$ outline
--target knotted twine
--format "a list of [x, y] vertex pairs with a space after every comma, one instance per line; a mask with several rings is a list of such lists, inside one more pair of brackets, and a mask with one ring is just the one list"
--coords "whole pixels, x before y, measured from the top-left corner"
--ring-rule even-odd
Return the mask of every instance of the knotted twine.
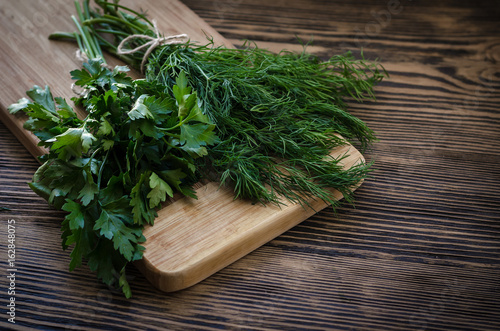
[[[144, 71], [144, 66], [148, 57], [153, 51], [156, 47], [164, 45], [179, 44], [185, 43], [189, 36], [186, 34], [173, 35], [165, 37], [160, 36], [155, 20], [152, 20], [154, 31], [156, 37], [152, 37], [148, 35], [140, 34], [131, 35], [127, 37], [121, 41], [117, 48], [117, 54], [122, 55], [131, 54], [139, 51], [145, 48], [147, 48], [142, 60], [141, 65], [141, 73], [145, 72]], [[144, 39], [149, 41], [133, 49], [123, 49], [125, 44], [129, 42], [134, 39]]]

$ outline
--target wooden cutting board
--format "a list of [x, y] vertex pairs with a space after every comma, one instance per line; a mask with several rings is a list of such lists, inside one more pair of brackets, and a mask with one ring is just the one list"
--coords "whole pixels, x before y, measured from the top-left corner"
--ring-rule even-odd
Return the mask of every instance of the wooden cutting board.
[[[284, 207], [253, 205], [247, 201], [234, 199], [230, 189], [218, 187], [217, 183], [210, 183], [197, 188], [198, 200], [183, 198], [159, 210], [155, 225], [145, 229], [144, 234], [146, 238], [144, 258], [135, 265], [155, 287], [167, 292], [179, 290], [195, 284], [240, 258], [301, 222], [327, 206], [323, 201], [311, 201], [312, 210], [296, 204], [290, 204]], [[72, 96], [70, 71], [81, 67], [81, 63], [75, 57], [76, 46], [70, 43], [49, 41], [47, 36], [54, 31], [75, 31], [70, 16], [76, 12], [71, 1], [59, 0], [49, 1], [17, 0], [13, 1], [2, 1], [0, 5], [0, 60], [2, 71], [0, 83], [0, 118], [12, 132], [35, 157], [46, 152], [37, 145], [37, 138], [22, 127], [24, 119], [8, 114], [7, 107], [25, 95], [25, 91], [36, 85], [49, 85], [54, 96], [60, 96], [69, 100]], [[212, 36], [217, 44], [232, 45], [194, 13], [179, 1], [149, 0], [140, 2], [140, 7], [131, 0], [122, 0], [121, 4], [148, 11], [151, 18], [156, 18], [159, 29], [164, 35], [187, 33], [193, 41], [205, 42], [205, 34]], [[333, 156], [350, 155], [342, 161], [346, 169], [359, 162], [364, 162], [363, 156], [350, 144], [332, 151]], [[113, 58], [108, 58], [109, 65], [123, 64]], [[342, 195], [335, 190], [336, 199], [341, 199]]]

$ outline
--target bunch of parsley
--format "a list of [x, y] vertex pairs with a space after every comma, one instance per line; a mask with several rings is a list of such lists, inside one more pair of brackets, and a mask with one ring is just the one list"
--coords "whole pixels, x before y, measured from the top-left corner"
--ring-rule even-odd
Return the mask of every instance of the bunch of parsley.
[[70, 271], [81, 265], [84, 258], [88, 265], [105, 284], [121, 287], [126, 296], [130, 297], [131, 291], [126, 278], [125, 268], [128, 262], [141, 259], [144, 247], [140, 244], [145, 241], [142, 231], [145, 224], [152, 225], [157, 214], [156, 209], [176, 192], [195, 198], [192, 185], [199, 180], [196, 161], [207, 154], [207, 146], [218, 141], [213, 125], [206, 116], [201, 113], [197, 96], [187, 85], [186, 76], [182, 73], [177, 77], [176, 84], [170, 93], [163, 85], [143, 80], [133, 80], [125, 74], [127, 67], [116, 67], [111, 71], [98, 60], [89, 60], [82, 70], [73, 71], [72, 76], [78, 86], [84, 89], [84, 96], [74, 99], [76, 103], [82, 105], [88, 115], [83, 119], [78, 118], [76, 113], [64, 99], [52, 96], [48, 86], [44, 89], [36, 86], [27, 92], [31, 100], [25, 98], [10, 106], [11, 113], [23, 112], [29, 117], [24, 126], [40, 139], [40, 144], [48, 148], [49, 153], [41, 157], [42, 165], [35, 173], [30, 187], [55, 207], [68, 212], [62, 224], [63, 249], [74, 246], [71, 254]]

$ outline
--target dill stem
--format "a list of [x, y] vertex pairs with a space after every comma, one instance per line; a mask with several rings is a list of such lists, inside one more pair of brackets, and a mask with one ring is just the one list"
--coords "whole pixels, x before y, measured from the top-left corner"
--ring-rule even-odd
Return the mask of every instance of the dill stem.
[[90, 18], [83, 21], [81, 22], [85, 26], [91, 26], [95, 24], [102, 24], [102, 23], [114, 25], [120, 27], [126, 26], [127, 27], [136, 30], [134, 33], [137, 33], [144, 34], [146, 31], [139, 26], [135, 25], [132, 23], [122, 18], [110, 16], [111, 15], [104, 15], [103, 17], [97, 18]]

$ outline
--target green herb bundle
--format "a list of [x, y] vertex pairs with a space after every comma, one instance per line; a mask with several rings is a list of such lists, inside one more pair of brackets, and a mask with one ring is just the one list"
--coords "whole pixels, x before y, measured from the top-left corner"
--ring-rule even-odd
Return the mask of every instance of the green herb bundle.
[[[234, 188], [235, 196], [263, 203], [282, 203], [286, 201], [304, 204], [311, 198], [320, 198], [335, 206], [336, 202], [328, 188], [336, 188], [349, 200], [352, 187], [367, 175], [370, 165], [358, 165], [345, 172], [339, 164], [341, 160], [327, 157], [331, 150], [347, 141], [357, 141], [363, 150], [375, 140], [374, 132], [359, 119], [347, 112], [346, 97], [359, 101], [374, 97], [373, 88], [386, 74], [380, 65], [363, 60], [356, 60], [351, 54], [337, 55], [325, 61], [304, 52], [298, 54], [283, 51], [279, 55], [257, 47], [234, 49], [216, 46], [210, 38], [205, 46], [190, 42], [180, 45], [166, 45], [158, 47], [147, 57], [146, 80], [160, 83], [170, 89], [175, 83], [175, 77], [181, 72], [185, 72], [190, 86], [199, 94], [202, 111], [216, 124], [220, 142], [212, 147], [205, 161], [203, 176]], [[79, 12], [78, 34], [58, 33], [51, 35], [53, 39], [76, 39], [82, 51], [91, 56], [100, 56], [101, 49], [117, 55], [119, 45], [124, 39], [136, 35], [156, 36], [152, 23], [142, 14], [113, 2], [102, 0], [95, 1], [98, 7], [92, 11], [87, 0]], [[138, 70], [147, 51], [145, 47], [134, 53], [119, 57]], [[148, 41], [133, 37], [129, 48], [141, 46]]]
[[108, 285], [118, 285], [129, 298], [131, 293], [126, 277], [125, 268], [128, 263], [142, 258], [144, 238], [142, 234], [143, 225], [154, 223], [157, 208], [176, 192], [196, 198], [191, 186], [201, 179], [196, 171], [198, 159], [208, 153], [205, 147], [218, 141], [217, 137], [213, 131], [214, 126], [200, 110], [196, 93], [191, 93], [185, 75], [181, 72], [171, 94], [163, 85], [143, 80], [133, 80], [125, 75], [126, 67], [117, 67], [112, 71], [103, 66], [101, 61], [89, 60], [82, 70], [73, 70], [72, 75], [77, 85], [85, 90], [85, 95], [74, 100], [83, 105], [88, 115], [85, 119], [79, 119], [76, 113], [63, 98], [54, 99], [48, 86], [44, 89], [36, 86], [27, 92], [31, 100], [24, 98], [9, 107], [12, 114], [22, 111], [30, 117], [24, 126], [36, 134], [41, 145], [49, 148], [49, 153], [41, 157], [43, 164], [35, 173], [30, 187], [52, 205], [69, 213], [62, 224], [63, 249], [75, 245], [71, 254], [70, 270], [81, 265], [82, 259], [86, 259], [90, 268]]
[[[153, 24], [142, 14], [121, 5], [116, 1], [96, 0], [96, 8], [91, 9], [89, 0], [84, 0], [82, 7], [76, 2], [77, 16], [72, 16], [78, 31], [73, 33], [55, 33], [49, 38], [74, 40], [89, 59], [82, 70], [71, 72], [78, 86], [84, 88], [84, 96], [75, 99], [89, 114], [82, 121], [64, 100], [52, 97], [49, 90], [37, 87], [27, 92], [32, 100], [23, 99], [11, 107], [11, 112], [24, 111], [30, 118], [26, 124], [51, 151], [41, 159], [45, 162], [33, 177], [32, 189], [57, 207], [69, 212], [63, 223], [63, 247], [74, 245], [70, 269], [82, 263], [82, 257], [106, 284], [118, 284], [127, 296], [131, 295], [125, 274], [126, 263], [142, 258], [142, 225], [152, 224], [158, 207], [175, 192], [194, 197], [193, 184], [202, 179], [209, 179], [233, 187], [236, 198], [248, 199], [252, 202], [281, 204], [292, 202], [307, 205], [310, 199], [321, 199], [333, 205], [337, 203], [330, 190], [334, 187], [350, 200], [352, 187], [366, 177], [370, 164], [359, 164], [345, 171], [339, 163], [344, 156], [335, 159], [328, 154], [337, 146], [356, 141], [363, 150], [375, 140], [375, 135], [367, 125], [347, 111], [346, 98], [357, 101], [374, 98], [373, 87], [387, 75], [378, 63], [355, 59], [350, 53], [333, 57], [325, 61], [306, 53], [283, 52], [276, 54], [249, 44], [240, 49], [215, 46], [210, 38], [204, 46], [189, 42], [179, 45], [161, 45], [149, 54], [146, 47], [132, 54], [118, 55], [118, 47], [126, 37], [138, 35], [157, 37]], [[139, 69], [146, 55], [145, 78], [133, 81], [124, 72], [124, 67], [107, 69], [102, 50], [118, 56], [133, 68]], [[143, 45], [147, 41], [134, 37], [130, 49]]]

